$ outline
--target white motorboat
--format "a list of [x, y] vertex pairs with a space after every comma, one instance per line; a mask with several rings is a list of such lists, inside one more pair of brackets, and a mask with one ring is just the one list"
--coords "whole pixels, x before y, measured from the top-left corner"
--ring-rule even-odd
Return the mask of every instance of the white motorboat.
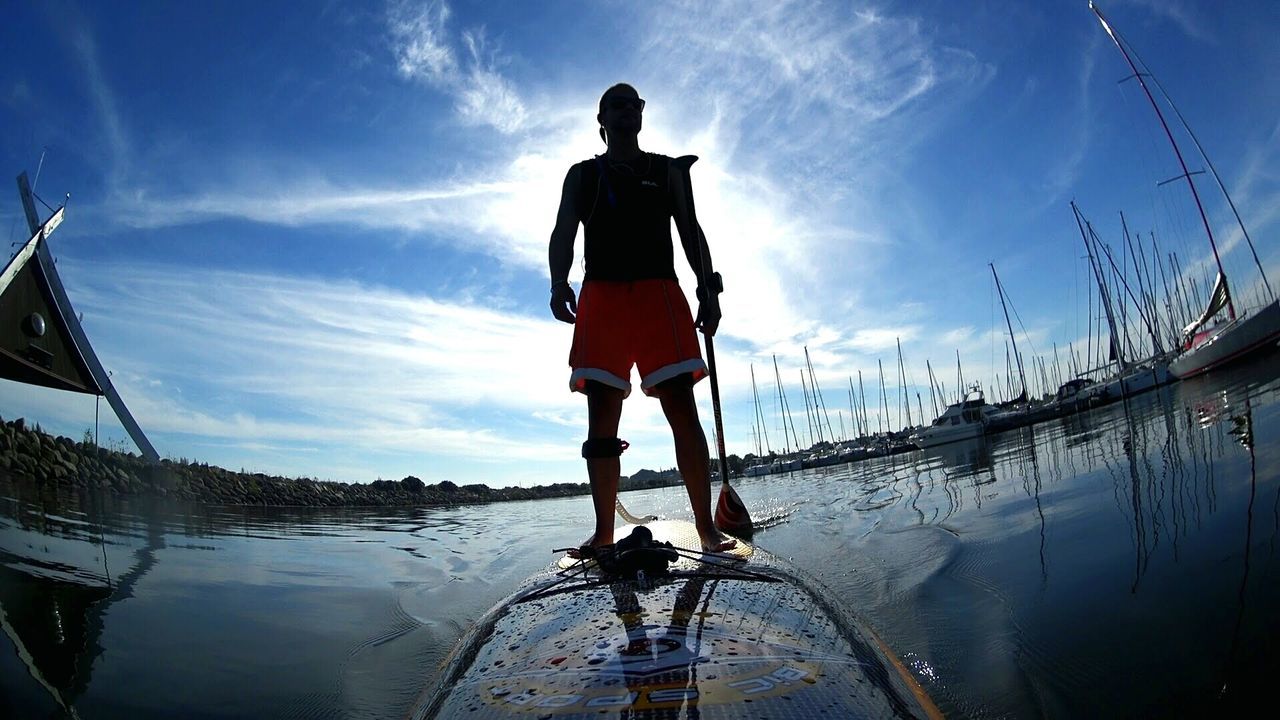
[[962, 402], [950, 405], [930, 426], [922, 429], [911, 436], [911, 441], [921, 448], [930, 447], [973, 438], [983, 435], [990, 420], [998, 412], [995, 407], [986, 403], [983, 393], [976, 385], [966, 394]]

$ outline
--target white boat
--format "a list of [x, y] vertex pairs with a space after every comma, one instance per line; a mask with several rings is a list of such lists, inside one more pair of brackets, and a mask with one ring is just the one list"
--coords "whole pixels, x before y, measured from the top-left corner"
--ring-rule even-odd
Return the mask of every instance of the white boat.
[[1086, 401], [1093, 404], [1108, 403], [1145, 392], [1173, 381], [1168, 363], [1161, 357], [1154, 357], [1133, 365], [1128, 366], [1110, 377], [1078, 391], [1076, 396], [1078, 401]]
[[984, 435], [988, 423], [998, 410], [994, 406], [987, 404], [981, 390], [976, 385], [967, 393], [962, 402], [950, 405], [930, 426], [922, 429], [911, 436], [911, 441], [921, 448], [931, 447], [957, 441], [975, 438]]
[[802, 460], [798, 457], [784, 457], [776, 460], [772, 463], [770, 472], [775, 473], [790, 472], [802, 469]]

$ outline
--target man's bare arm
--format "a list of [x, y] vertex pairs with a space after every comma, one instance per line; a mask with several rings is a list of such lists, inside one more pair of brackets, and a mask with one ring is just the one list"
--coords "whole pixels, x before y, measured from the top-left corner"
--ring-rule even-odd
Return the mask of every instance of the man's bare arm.
[[563, 322], [574, 323], [577, 309], [576, 298], [568, 280], [574, 257], [574, 246], [579, 220], [574, 200], [577, 194], [580, 173], [576, 164], [567, 172], [562, 189], [562, 195], [554, 228], [550, 238], [548, 253], [551, 287], [551, 309], [554, 316]]
[[698, 279], [699, 284], [714, 271], [705, 236], [697, 220], [692, 200], [692, 190], [688, 183], [688, 168], [692, 163], [691, 156], [685, 156], [672, 161], [669, 173], [669, 184], [672, 189], [674, 206], [674, 217], [686, 258]]
[[[689, 168], [697, 158], [693, 156], [684, 156], [673, 161], [669, 171], [669, 182], [673, 195], [674, 216], [677, 228], [686, 257], [698, 279], [698, 288], [703, 288], [714, 275], [714, 268], [705, 236], [697, 220], [689, 177]], [[709, 336], [713, 336], [717, 330], [721, 315], [718, 297], [719, 288], [712, 289], [708, 288], [701, 294], [695, 325]]]

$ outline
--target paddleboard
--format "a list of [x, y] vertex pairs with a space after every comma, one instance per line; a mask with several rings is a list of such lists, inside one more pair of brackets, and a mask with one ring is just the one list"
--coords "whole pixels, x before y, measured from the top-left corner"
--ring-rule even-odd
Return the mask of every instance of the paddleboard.
[[[877, 636], [815, 581], [766, 552], [742, 541], [727, 557], [701, 552], [696, 529], [689, 522], [659, 521], [646, 524], [656, 541], [687, 549], [665, 574], [649, 574], [638, 580], [609, 576], [592, 563], [562, 557], [485, 615], [463, 636], [441, 669], [437, 686], [421, 698], [413, 718], [627, 718], [761, 718], [942, 717], [917, 679]], [[614, 538], [626, 538], [632, 526], [623, 526]]]

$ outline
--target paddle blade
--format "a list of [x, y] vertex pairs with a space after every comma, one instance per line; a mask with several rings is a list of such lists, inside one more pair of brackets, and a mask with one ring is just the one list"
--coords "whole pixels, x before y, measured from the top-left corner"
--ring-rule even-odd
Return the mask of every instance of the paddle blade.
[[720, 531], [744, 540], [749, 540], [753, 532], [753, 523], [745, 505], [736, 492], [728, 483], [722, 483], [716, 508], [714, 521], [715, 525]]

